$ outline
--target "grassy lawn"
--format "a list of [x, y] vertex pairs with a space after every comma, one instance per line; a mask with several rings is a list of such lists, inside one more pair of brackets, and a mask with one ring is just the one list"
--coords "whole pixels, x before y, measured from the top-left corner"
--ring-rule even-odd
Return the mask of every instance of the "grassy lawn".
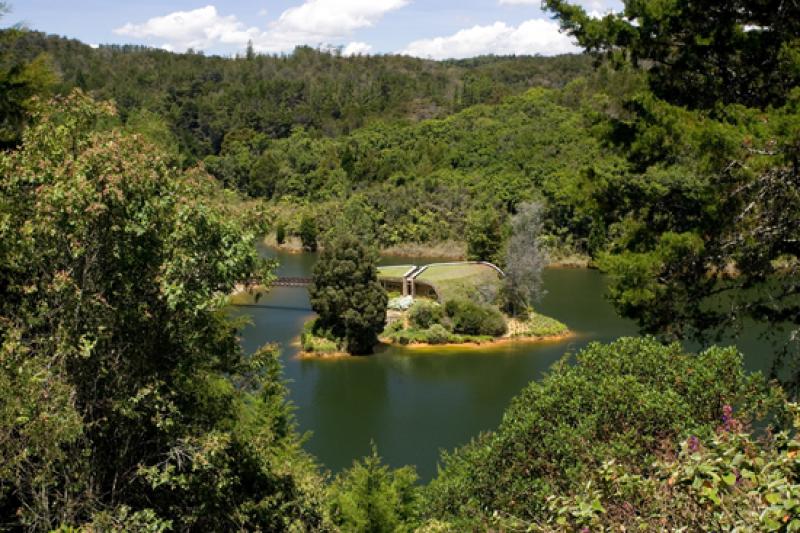
[[425, 270], [417, 279], [422, 282], [426, 282], [436, 286], [445, 300], [456, 298], [469, 298], [476, 287], [484, 285], [500, 285], [500, 277], [497, 271], [485, 265], [467, 264], [464, 265], [449, 265], [433, 266]]
[[399, 266], [394, 266], [378, 267], [378, 278], [402, 278], [404, 274], [409, 271], [413, 267], [410, 265], [403, 265]]

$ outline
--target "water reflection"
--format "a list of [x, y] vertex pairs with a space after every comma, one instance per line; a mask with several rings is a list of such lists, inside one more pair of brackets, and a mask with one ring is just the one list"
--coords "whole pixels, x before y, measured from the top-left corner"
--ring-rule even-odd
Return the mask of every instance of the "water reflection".
[[[545, 272], [544, 280], [548, 293], [540, 304], [540, 310], [567, 323], [577, 334], [574, 338], [558, 343], [500, 345], [487, 350], [449, 348], [431, 351], [390, 348], [372, 357], [330, 361], [296, 359], [297, 347], [290, 344], [300, 333], [303, 322], [312, 316], [306, 290], [291, 288], [277, 288], [259, 302], [260, 307], [241, 308], [236, 312], [252, 316], [252, 324], [243, 331], [243, 346], [251, 352], [269, 341], [283, 344], [283, 358], [291, 399], [296, 406], [299, 429], [314, 433], [306, 446], [328, 469], [338, 471], [369, 452], [370, 441], [375, 441], [382, 456], [393, 466], [415, 464], [424, 480], [434, 475], [440, 448], [450, 449], [467, 442], [482, 431], [496, 427], [511, 399], [532, 380], [538, 379], [560, 358], [594, 341], [609, 342], [621, 336], [636, 334], [635, 324], [618, 318], [605, 296], [605, 278], [596, 271], [552, 269]], [[280, 259], [279, 276], [304, 276], [310, 273], [316, 256], [308, 254], [278, 254], [264, 250]], [[768, 369], [772, 352], [753, 336], [740, 342], [739, 346], [754, 357], [748, 357], [749, 369]], [[384, 264], [423, 264], [437, 260], [433, 258], [410, 261], [405, 258], [384, 258]]]

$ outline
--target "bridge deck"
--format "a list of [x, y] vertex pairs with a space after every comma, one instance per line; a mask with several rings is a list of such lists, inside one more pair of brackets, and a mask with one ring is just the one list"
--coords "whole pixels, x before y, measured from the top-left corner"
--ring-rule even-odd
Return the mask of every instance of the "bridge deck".
[[312, 282], [312, 278], [300, 277], [278, 277], [271, 285], [275, 287], [305, 287], [309, 286]]

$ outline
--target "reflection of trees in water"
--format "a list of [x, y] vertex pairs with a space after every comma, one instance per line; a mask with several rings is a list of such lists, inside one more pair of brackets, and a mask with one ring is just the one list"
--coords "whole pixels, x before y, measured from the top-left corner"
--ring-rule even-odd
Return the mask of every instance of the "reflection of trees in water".
[[419, 383], [441, 395], [458, 396], [457, 403], [449, 397], [436, 399], [444, 402], [453, 403], [457, 413], [469, 413], [470, 405], [481, 411], [488, 405], [505, 407], [508, 400], [531, 381], [536, 380], [567, 352], [574, 351], [576, 343], [538, 343], [500, 344], [495, 347], [476, 349], [465, 348], [462, 352], [457, 348], [446, 348], [447, 352], [440, 353], [420, 351], [403, 354], [401, 349], [397, 355], [388, 356], [387, 360], [393, 370], [410, 382]]
[[313, 370], [317, 380], [307, 392], [313, 396], [312, 406], [302, 413], [306, 428], [313, 428], [313, 437], [309, 444], [312, 453], [321, 457], [329, 468], [349, 466], [353, 459], [369, 454], [371, 439], [381, 446], [389, 437], [388, 431], [393, 425], [391, 405], [389, 395], [389, 368], [377, 361], [357, 359], [355, 360], [317, 361], [311, 360], [299, 362], [301, 373], [310, 377]]

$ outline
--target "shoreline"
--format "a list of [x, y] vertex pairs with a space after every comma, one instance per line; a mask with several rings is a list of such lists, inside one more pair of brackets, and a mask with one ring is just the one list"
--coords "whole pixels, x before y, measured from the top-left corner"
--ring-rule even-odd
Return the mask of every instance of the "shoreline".
[[[547, 336], [536, 336], [500, 337], [490, 341], [482, 342], [449, 343], [439, 344], [420, 343], [402, 344], [391, 342], [384, 338], [379, 339], [379, 343], [375, 348], [375, 354], [363, 356], [351, 355], [345, 352], [320, 353], [299, 351], [292, 359], [299, 360], [330, 360], [353, 359], [366, 359], [390, 348], [410, 349], [416, 351], [438, 350], [442, 349], [449, 350], [459, 349], [480, 350], [511, 344], [559, 343], [577, 336], [574, 332], [568, 331], [562, 334]], [[300, 348], [299, 336], [291, 342], [290, 346]]]
[[[466, 243], [451, 242], [435, 243], [430, 245], [413, 243], [380, 248], [379, 252], [381, 256], [399, 257], [412, 259], [417, 258], [438, 258], [459, 261], [466, 261]], [[548, 261], [547, 268], [561, 268], [566, 269], [593, 268], [591, 257], [577, 256], [566, 256]], [[296, 237], [289, 237], [284, 244], [278, 245], [273, 236], [267, 236], [262, 241], [265, 246], [283, 252], [291, 254], [301, 254], [306, 252]]]
[[534, 344], [551, 342], [555, 343], [564, 341], [577, 336], [573, 331], [568, 331], [557, 335], [541, 336], [508, 336], [500, 337], [484, 342], [474, 342], [434, 344], [424, 343], [413, 343], [404, 345], [381, 339], [381, 342], [387, 346], [395, 347], [408, 348], [415, 350], [437, 349], [441, 348], [450, 349], [459, 348], [482, 349], [511, 344]]

